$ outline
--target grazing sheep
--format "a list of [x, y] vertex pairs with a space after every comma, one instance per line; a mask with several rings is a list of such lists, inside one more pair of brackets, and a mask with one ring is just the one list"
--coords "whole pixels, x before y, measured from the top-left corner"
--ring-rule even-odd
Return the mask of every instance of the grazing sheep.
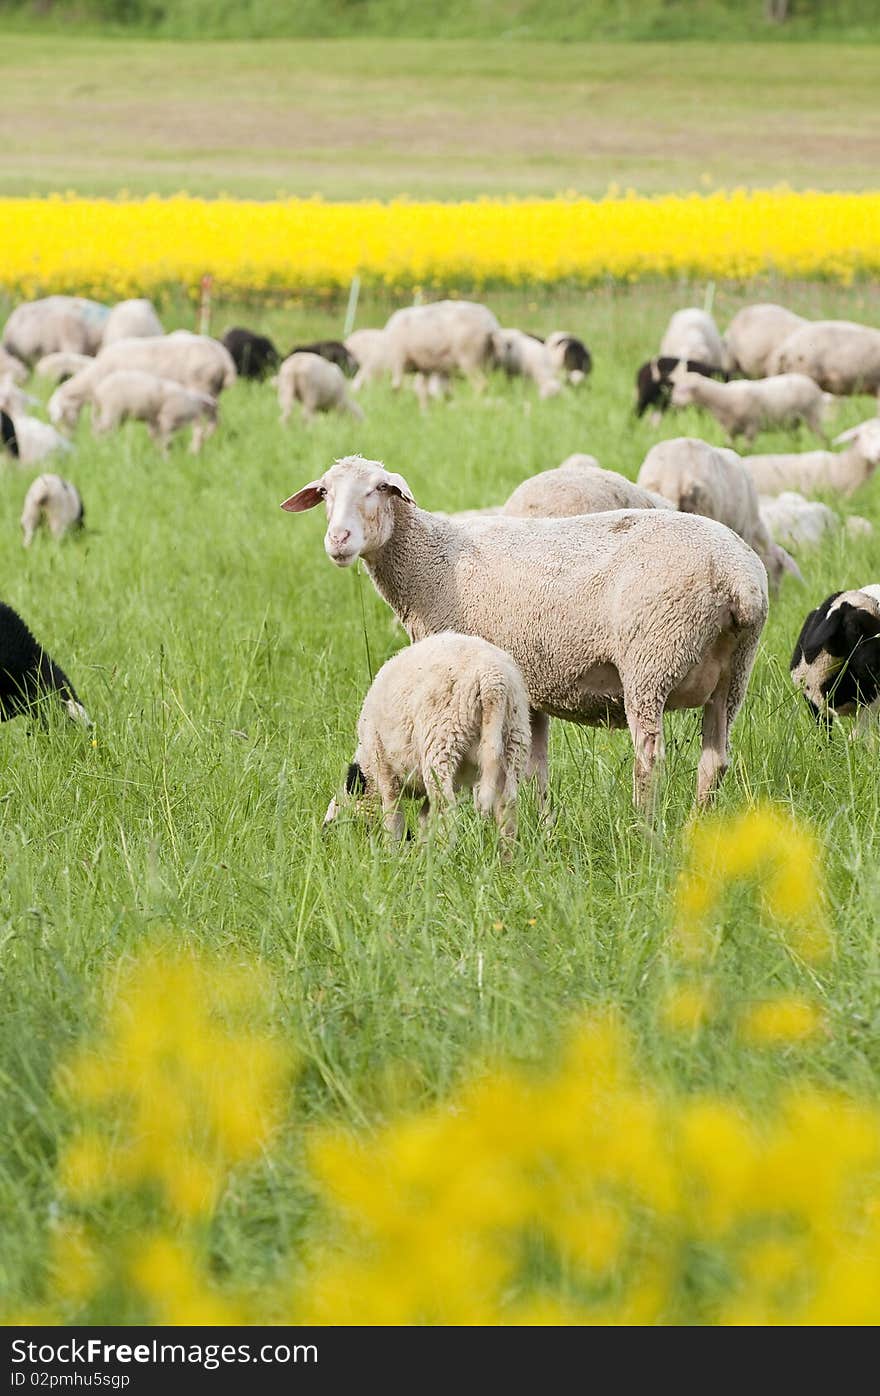
[[278, 368], [282, 357], [269, 337], [259, 335], [242, 327], [234, 327], [226, 330], [221, 342], [230, 354], [239, 375], [247, 379], [262, 379]]
[[590, 353], [583, 341], [565, 331], [553, 331], [544, 341], [554, 369], [574, 386], [584, 381], [591, 372], [592, 360]]
[[655, 408], [655, 422], [666, 411], [670, 403], [673, 385], [673, 374], [682, 364], [684, 371], [728, 381], [730, 375], [725, 371], [693, 359], [682, 360], [672, 357], [655, 357], [639, 367], [636, 377], [636, 415], [641, 417], [650, 405]]
[[842, 527], [852, 536], [871, 536], [874, 528], [868, 520], [855, 515], [842, 519], [828, 506], [818, 501], [808, 499], [796, 492], [785, 492], [776, 497], [760, 496], [759, 503], [761, 518], [775, 542], [788, 549], [812, 548], [820, 545], [826, 537], [836, 534]]
[[336, 340], [321, 340], [310, 343], [298, 345], [291, 349], [287, 357], [292, 357], [293, 354], [306, 352], [316, 354], [337, 365], [347, 377], [353, 377], [357, 373], [359, 365], [356, 357], [346, 344]]
[[50, 398], [48, 408], [50, 418], [55, 425], [73, 429], [84, 405], [91, 400], [98, 383], [109, 374], [121, 370], [140, 370], [158, 377], [171, 379], [194, 391], [216, 398], [223, 389], [232, 385], [237, 379], [235, 364], [227, 349], [218, 340], [184, 331], [176, 331], [169, 335], [153, 338], [120, 339], [100, 352], [94, 363], [61, 385]]
[[0, 721], [6, 721], [33, 710], [49, 695], [56, 694], [64, 703], [70, 718], [83, 725], [91, 726], [91, 721], [76, 692], [66, 675], [38, 643], [18, 613], [5, 603], [0, 602]]
[[20, 413], [10, 414], [0, 408], [0, 444], [22, 467], [40, 463], [54, 452], [69, 452], [73, 449], [70, 443], [52, 426], [35, 417]]
[[94, 359], [87, 355], [68, 352], [55, 352], [45, 356], [38, 361], [34, 370], [37, 375], [59, 384], [74, 376], [94, 363]]
[[592, 456], [575, 454], [566, 459], [559, 467], [538, 474], [522, 482], [512, 493], [500, 512], [509, 517], [563, 517], [625, 509], [671, 508], [669, 502], [658, 494], [653, 494], [613, 471], [602, 469]]
[[784, 549], [774, 542], [762, 520], [754, 484], [734, 451], [712, 446], [698, 439], [682, 437], [658, 443], [648, 453], [638, 475], [639, 484], [665, 498], [679, 511], [714, 519], [731, 529], [753, 548], [765, 566], [772, 590], [776, 590], [786, 570], [800, 577], [798, 566]]
[[[516, 834], [516, 797], [527, 765], [531, 744], [529, 703], [522, 675], [511, 656], [476, 636], [445, 632], [422, 639], [391, 658], [379, 671], [366, 696], [357, 725], [358, 745], [346, 781], [346, 793], [379, 794], [387, 830], [399, 840], [407, 830], [399, 802], [403, 792], [423, 798], [422, 820], [432, 808], [454, 804], [459, 788], [474, 788], [474, 805], [483, 816], [493, 815], [504, 838]], [[334, 799], [327, 810], [325, 825], [335, 817], [340, 803]]]
[[858, 716], [853, 736], [864, 730], [880, 707], [880, 586], [870, 585], [863, 588], [832, 594], [807, 616], [797, 640], [790, 664], [793, 683], [804, 695], [816, 720], [829, 728], [835, 716]]
[[93, 392], [93, 429], [96, 434], [104, 434], [130, 419], [144, 422], [151, 437], [166, 454], [173, 434], [192, 424], [191, 453], [198, 454], [205, 440], [217, 430], [218, 406], [216, 399], [206, 394], [185, 387], [178, 382], [140, 370], [123, 369], [106, 375], [96, 385]]
[[9, 377], [13, 383], [20, 385], [24, 383], [28, 376], [28, 366], [17, 357], [0, 346], [0, 377]]
[[714, 369], [728, 370], [730, 363], [730, 358], [718, 329], [711, 315], [700, 309], [692, 307], [674, 313], [663, 336], [659, 351], [659, 358], [669, 357], [681, 360], [695, 360]]
[[828, 450], [805, 452], [745, 456], [742, 461], [753, 480], [760, 495], [775, 496], [792, 489], [808, 494], [824, 490], [838, 492], [845, 496], [851, 495], [873, 475], [880, 463], [880, 419], [873, 418], [837, 436], [836, 443], [851, 442], [847, 449], [838, 453]]
[[406, 372], [465, 376], [478, 388], [485, 386], [485, 371], [493, 361], [492, 337], [500, 328], [496, 317], [484, 306], [475, 302], [447, 300], [429, 304], [409, 307], [392, 313], [385, 327], [389, 365], [393, 387], [399, 390]]
[[630, 510], [560, 519], [487, 518], [463, 524], [418, 509], [406, 481], [374, 461], [348, 456], [284, 502], [283, 509], [298, 513], [324, 502], [328, 523], [323, 546], [332, 563], [344, 569], [361, 557], [374, 584], [414, 641], [449, 629], [483, 638], [509, 652], [522, 670], [532, 709], [532, 770], [543, 798], [547, 780], [547, 738], [550, 715], [588, 725], [629, 726], [635, 748], [634, 791], [637, 804], [649, 804], [654, 770], [664, 755], [663, 715], [666, 708], [703, 707], [703, 747], [696, 786], [700, 802], [708, 801], [727, 767], [728, 734], [744, 696], [767, 611], [767, 574], [754, 552], [731, 531], [713, 521], [664, 510]]
[[3, 348], [29, 365], [52, 352], [73, 352], [91, 356], [96, 355], [100, 348], [105, 325], [110, 312], [107, 306], [86, 298], [57, 295], [19, 305], [9, 316], [2, 334]]
[[696, 405], [709, 411], [734, 440], [741, 435], [750, 442], [763, 427], [792, 427], [805, 421], [817, 435], [824, 435], [824, 416], [832, 399], [804, 374], [784, 374], [756, 381], [742, 379], [719, 383], [698, 374], [673, 374], [672, 405], [678, 407]]
[[24, 547], [28, 547], [41, 523], [45, 522], [53, 538], [59, 540], [72, 528], [81, 528], [84, 523], [84, 507], [78, 491], [74, 485], [55, 474], [42, 474], [33, 481], [26, 493], [21, 520]]
[[118, 303], [112, 308], [104, 326], [102, 345], [104, 347], [121, 339], [140, 338], [149, 338], [163, 336], [165, 332], [151, 300], [139, 298], [126, 300]]
[[535, 337], [515, 328], [504, 328], [493, 332], [491, 340], [495, 363], [511, 377], [518, 376], [529, 377], [538, 386], [540, 398], [546, 398], [557, 395], [561, 390], [562, 384], [557, 375], [553, 360], [544, 343]]
[[292, 355], [282, 363], [278, 376], [278, 398], [281, 409], [281, 423], [287, 424], [295, 401], [301, 404], [304, 418], [308, 421], [316, 414], [336, 410], [348, 413], [360, 421], [364, 415], [360, 407], [349, 397], [345, 377], [337, 365], [316, 354], [301, 351]]
[[805, 324], [787, 337], [770, 357], [768, 366], [772, 374], [792, 372], [805, 374], [826, 391], [838, 395], [880, 392], [880, 330], [848, 321], [819, 321]]
[[776, 304], [765, 303], [746, 306], [735, 315], [724, 337], [734, 372], [739, 376], [753, 379], [764, 378], [770, 373], [769, 364], [771, 357], [787, 337], [809, 321]]

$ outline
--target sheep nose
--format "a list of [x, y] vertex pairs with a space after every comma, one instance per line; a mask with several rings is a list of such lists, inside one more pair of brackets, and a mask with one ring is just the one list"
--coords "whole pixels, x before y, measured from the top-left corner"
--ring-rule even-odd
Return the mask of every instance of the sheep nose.
[[340, 530], [334, 530], [330, 532], [329, 537], [330, 541], [334, 546], [341, 547], [348, 541], [351, 536], [351, 529], [342, 529]]

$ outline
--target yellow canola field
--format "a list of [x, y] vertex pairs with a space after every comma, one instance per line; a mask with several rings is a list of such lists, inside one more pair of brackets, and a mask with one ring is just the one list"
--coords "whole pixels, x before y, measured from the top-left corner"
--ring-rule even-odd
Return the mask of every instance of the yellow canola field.
[[243, 294], [328, 294], [347, 286], [357, 273], [365, 284], [457, 290], [490, 285], [674, 276], [747, 278], [764, 273], [847, 282], [880, 271], [880, 193], [798, 193], [781, 189], [643, 198], [611, 195], [603, 199], [483, 200], [466, 203], [373, 202], [330, 203], [314, 198], [272, 202], [176, 197], [118, 201], [60, 196], [0, 200], [0, 221], [4, 229], [0, 290], [23, 296], [60, 292], [88, 294], [110, 300], [181, 286], [194, 293], [203, 275], [213, 275], [221, 292]]

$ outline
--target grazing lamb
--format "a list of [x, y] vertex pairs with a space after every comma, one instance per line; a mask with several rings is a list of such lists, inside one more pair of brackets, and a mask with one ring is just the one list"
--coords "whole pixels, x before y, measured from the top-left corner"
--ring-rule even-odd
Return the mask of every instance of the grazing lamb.
[[625, 509], [672, 508], [667, 500], [640, 487], [616, 472], [601, 468], [592, 456], [575, 454], [569, 457], [558, 467], [538, 474], [522, 482], [512, 493], [500, 512], [509, 517], [563, 517]]
[[58, 384], [62, 383], [93, 364], [94, 359], [87, 355], [68, 352], [55, 352], [45, 356], [38, 361], [34, 370], [36, 374]]
[[205, 440], [217, 430], [218, 406], [216, 399], [206, 394], [185, 387], [178, 382], [140, 370], [123, 369], [106, 375], [96, 385], [93, 392], [93, 429], [96, 434], [104, 434], [119, 427], [127, 419], [145, 422], [150, 436], [166, 454], [173, 433], [192, 425], [191, 454], [198, 454]]
[[[366, 696], [357, 725], [358, 745], [346, 781], [347, 794], [379, 794], [387, 829], [398, 840], [406, 834], [406, 823], [398, 802], [403, 792], [421, 797], [423, 821], [433, 807], [452, 806], [460, 787], [474, 788], [474, 805], [483, 816], [493, 815], [504, 838], [516, 835], [516, 798], [528, 761], [531, 743], [529, 701], [521, 672], [510, 655], [476, 636], [444, 632], [420, 640], [384, 663]], [[334, 799], [327, 810], [325, 825], [335, 817], [340, 803]]]
[[64, 703], [70, 718], [86, 726], [93, 725], [69, 679], [39, 644], [17, 612], [0, 601], [0, 721], [6, 721], [36, 709], [48, 695], [56, 694]]
[[732, 361], [732, 367], [737, 376], [755, 379], [766, 377], [770, 373], [769, 364], [771, 357], [787, 337], [809, 321], [776, 304], [764, 303], [744, 307], [733, 319], [724, 337], [725, 344]]
[[678, 360], [694, 360], [717, 370], [727, 370], [730, 366], [730, 358], [718, 329], [711, 315], [700, 309], [692, 307], [674, 313], [663, 336], [659, 351], [659, 358], [674, 358]]
[[140, 370], [158, 377], [171, 379], [194, 391], [216, 398], [223, 389], [232, 385], [237, 379], [235, 364], [227, 349], [218, 340], [184, 331], [176, 331], [168, 336], [119, 340], [100, 352], [94, 363], [61, 385], [50, 398], [48, 408], [50, 419], [57, 425], [73, 429], [84, 405], [92, 399], [95, 388], [104, 377], [119, 370]]
[[871, 536], [874, 527], [868, 520], [856, 515], [842, 519], [828, 506], [818, 501], [808, 499], [796, 492], [784, 492], [777, 497], [761, 496], [759, 502], [761, 518], [774, 541], [784, 547], [796, 551], [802, 548], [814, 548], [843, 528], [852, 536]]
[[713, 521], [664, 510], [630, 510], [560, 519], [487, 518], [463, 524], [418, 509], [406, 481], [374, 461], [349, 456], [285, 501], [282, 507], [296, 513], [325, 504], [328, 523], [323, 546], [333, 564], [344, 569], [361, 557], [374, 584], [414, 641], [449, 629], [481, 637], [509, 652], [522, 671], [532, 709], [532, 767], [542, 798], [547, 784], [547, 738], [550, 715], [588, 725], [629, 726], [635, 749], [634, 794], [638, 804], [649, 804], [654, 770], [664, 755], [663, 715], [666, 708], [703, 707], [703, 745], [697, 787], [699, 801], [707, 802], [726, 770], [729, 731], [744, 696], [767, 611], [767, 574], [754, 552], [732, 532]]
[[73, 352], [91, 356], [96, 355], [100, 348], [105, 325], [110, 312], [106, 305], [80, 297], [57, 295], [19, 305], [8, 318], [2, 334], [3, 348], [30, 366], [51, 352]]
[[819, 321], [805, 324], [787, 337], [770, 357], [768, 367], [772, 374], [792, 372], [805, 374], [826, 391], [838, 395], [880, 392], [880, 330], [848, 321]]
[[9, 377], [14, 384], [19, 385], [24, 383], [28, 376], [28, 366], [13, 354], [10, 353], [0, 345], [0, 377]]
[[680, 376], [674, 374], [672, 405], [678, 407], [695, 405], [709, 411], [734, 440], [741, 435], [749, 442], [765, 427], [795, 426], [803, 421], [818, 435], [824, 435], [824, 416], [831, 400], [811, 379], [802, 374], [786, 374], [755, 381], [742, 379], [722, 383], [694, 374], [684, 372]]
[[138, 298], [119, 302], [112, 308], [104, 326], [102, 348], [121, 339], [140, 338], [149, 338], [163, 336], [165, 332], [151, 300]]
[[550, 353], [542, 341], [518, 329], [506, 328], [493, 332], [491, 340], [495, 363], [511, 377], [516, 376], [528, 377], [537, 385], [541, 399], [557, 395], [563, 387], [558, 376]]
[[394, 388], [399, 390], [406, 372], [452, 376], [459, 373], [466, 377], [478, 388], [485, 386], [485, 370], [491, 366], [493, 358], [492, 335], [500, 329], [497, 319], [485, 306], [474, 302], [445, 300], [430, 304], [409, 307], [393, 313], [385, 327], [389, 367]]
[[592, 360], [590, 352], [582, 340], [564, 331], [554, 331], [545, 339], [545, 346], [550, 356], [551, 362], [556, 372], [562, 375], [573, 387], [586, 380], [592, 369]]
[[353, 377], [357, 373], [359, 365], [355, 356], [345, 343], [335, 340], [321, 340], [310, 343], [298, 345], [291, 349], [287, 357], [303, 352], [316, 354], [337, 365], [347, 377]]
[[682, 437], [658, 443], [648, 453], [638, 475], [639, 484], [665, 498], [679, 511], [714, 519], [730, 528], [752, 547], [764, 563], [772, 589], [776, 591], [785, 570], [801, 577], [797, 565], [784, 549], [773, 541], [761, 518], [756, 490], [736, 453], [728, 449], [714, 447], [698, 439]]
[[873, 475], [880, 463], [880, 419], [873, 418], [838, 435], [836, 443], [851, 442], [847, 449], [838, 453], [826, 450], [799, 453], [750, 455], [743, 458], [743, 463], [753, 480], [760, 495], [775, 496], [792, 489], [808, 494], [824, 490], [838, 492], [845, 496], [851, 495]]
[[655, 357], [639, 367], [636, 377], [636, 415], [641, 417], [650, 405], [654, 408], [655, 424], [670, 405], [673, 386], [673, 374], [682, 365], [684, 371], [728, 381], [729, 376], [727, 372], [696, 360], [682, 360], [671, 357]]
[[226, 330], [221, 342], [230, 354], [239, 375], [247, 379], [262, 379], [277, 369], [281, 361], [281, 356], [272, 341], [267, 337], [259, 335], [242, 327], [234, 327]]
[[84, 507], [78, 491], [74, 485], [55, 474], [42, 474], [33, 481], [25, 496], [21, 521], [24, 547], [30, 546], [36, 531], [42, 523], [46, 524], [53, 538], [59, 540], [72, 528], [81, 528], [84, 524]]
[[278, 376], [278, 395], [282, 424], [287, 424], [295, 401], [301, 404], [304, 418], [308, 421], [316, 414], [335, 410], [348, 413], [360, 421], [365, 417], [360, 407], [349, 397], [345, 377], [337, 365], [316, 354], [301, 351], [292, 355], [282, 363]]
[[10, 414], [0, 408], [0, 444], [22, 467], [40, 463], [54, 452], [69, 452], [73, 449], [71, 443], [52, 426], [35, 417], [20, 413]]
[[792, 680], [805, 697], [816, 720], [829, 728], [835, 716], [858, 715], [853, 736], [867, 727], [873, 714], [880, 710], [880, 585], [870, 585], [863, 588], [832, 594], [807, 616], [797, 640], [790, 664]]

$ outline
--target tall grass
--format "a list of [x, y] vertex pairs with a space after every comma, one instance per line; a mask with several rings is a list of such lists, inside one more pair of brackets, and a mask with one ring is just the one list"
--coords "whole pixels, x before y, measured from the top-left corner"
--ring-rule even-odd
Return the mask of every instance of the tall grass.
[[[496, 298], [500, 318], [542, 331], [560, 325], [582, 332], [596, 355], [588, 388], [542, 404], [527, 386], [496, 381], [483, 399], [459, 387], [453, 402], [420, 417], [413, 395], [376, 386], [364, 397], [365, 424], [330, 418], [281, 430], [271, 388], [241, 383], [223, 399], [221, 430], [197, 460], [178, 442], [165, 462], [137, 424], [98, 442], [81, 422], [75, 457], [63, 467], [85, 496], [88, 526], [81, 538], [22, 550], [17, 522], [29, 474], [7, 465], [0, 480], [1, 597], [18, 609], [72, 678], [96, 721], [94, 740], [57, 717], [44, 732], [19, 720], [0, 731], [5, 761], [0, 804], [0, 1112], [1, 1290], [26, 1303], [39, 1285], [54, 1194], [53, 1161], [67, 1122], [51, 1083], [55, 1061], [95, 1023], [105, 969], [161, 928], [182, 944], [223, 950], [245, 963], [264, 962], [278, 986], [274, 1023], [301, 1054], [300, 1119], [365, 1123], [382, 1116], [390, 1090], [414, 1103], [439, 1098], [483, 1055], [541, 1056], [575, 1010], [609, 1001], [618, 1005], [661, 1082], [739, 1092], [757, 1106], [799, 1071], [855, 1095], [876, 1093], [880, 887], [880, 799], [871, 747], [822, 738], [789, 686], [787, 658], [806, 609], [832, 590], [876, 579], [877, 539], [837, 540], [803, 562], [806, 587], [787, 580], [770, 616], [720, 806], [733, 811], [760, 799], [779, 803], [815, 829], [825, 849], [838, 949], [830, 965], [815, 970], [757, 936], [748, 898], [737, 901], [724, 956], [743, 996], [809, 989], [827, 1012], [829, 1036], [771, 1057], [708, 1030], [697, 1048], [658, 1031], [646, 991], [675, 974], [668, 942], [671, 890], [691, 805], [699, 745], [695, 713], [670, 718], [667, 775], [655, 829], [646, 833], [630, 807], [631, 748], [627, 736], [554, 723], [550, 769], [560, 818], [548, 835], [527, 792], [513, 860], [499, 860], [494, 835], [462, 806], [456, 842], [390, 848], [380, 829], [349, 817], [322, 836], [321, 815], [344, 769], [370, 671], [405, 638], [364, 574], [335, 572], [321, 550], [322, 518], [285, 516], [278, 502], [344, 452], [360, 450], [404, 474], [423, 505], [451, 509], [500, 501], [520, 479], [582, 449], [632, 476], [658, 433], [631, 417], [632, 376], [674, 306], [703, 298], [701, 289], [682, 287], [599, 292], [575, 299]], [[265, 1270], [307, 1223], [311, 1202], [282, 1170], [261, 1176], [244, 1203], [230, 1198], [217, 1223], [217, 1261], [242, 1277]], [[283, 348], [305, 333], [339, 333], [341, 312], [227, 308], [215, 326], [242, 319], [270, 331]], [[775, 293], [806, 313], [878, 319], [876, 291], [777, 287]], [[709, 420], [691, 413], [666, 420], [661, 434], [721, 435]], [[720, 319], [765, 288], [720, 288]], [[880, 524], [880, 487], [873, 483], [851, 505]], [[840, 428], [875, 411], [870, 399], [840, 404]], [[771, 434], [758, 443], [764, 449], [812, 445], [806, 434]], [[381, 322], [388, 307], [367, 304], [360, 323]]]

